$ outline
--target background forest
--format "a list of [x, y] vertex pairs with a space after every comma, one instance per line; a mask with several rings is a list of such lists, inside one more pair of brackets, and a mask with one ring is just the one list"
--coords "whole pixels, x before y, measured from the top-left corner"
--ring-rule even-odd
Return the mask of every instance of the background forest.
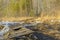
[[60, 11], [60, 0], [0, 0], [0, 18], [9, 17], [58, 17], [59, 19]]

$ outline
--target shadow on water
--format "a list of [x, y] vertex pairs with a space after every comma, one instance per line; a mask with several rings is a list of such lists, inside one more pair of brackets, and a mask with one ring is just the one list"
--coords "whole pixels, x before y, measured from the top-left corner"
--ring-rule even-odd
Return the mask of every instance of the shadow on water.
[[[31, 40], [59, 40], [54, 38], [54, 37], [47, 35], [46, 35], [42, 33], [34, 32], [31, 37]], [[19, 40], [21, 38], [16, 37], [18, 38], [13, 39], [15, 40]], [[38, 39], [34, 39], [33, 36], [36, 36], [37, 38]], [[24, 39], [21, 37], [23, 40], [27, 40], [25, 39]], [[28, 40], [29, 40], [29, 39], [28, 38]]]
[[39, 40], [58, 40], [56, 39], [55, 38], [48, 35], [42, 34], [44, 33], [39, 33], [36, 32], [32, 34], [35, 35], [38, 39]]
[[44, 35], [46, 34], [36, 32], [37, 30], [38, 32], [37, 28], [36, 31], [34, 28], [34, 26], [24, 26], [27, 28], [31, 30], [35, 31], [33, 34], [35, 36], [39, 39], [36, 40], [60, 40], [58, 39], [57, 39], [49, 35]]

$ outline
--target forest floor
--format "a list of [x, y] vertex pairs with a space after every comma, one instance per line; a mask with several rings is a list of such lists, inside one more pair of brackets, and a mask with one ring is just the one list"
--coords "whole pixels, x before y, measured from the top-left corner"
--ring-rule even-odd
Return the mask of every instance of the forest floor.
[[[37, 32], [35, 30], [34, 36], [35, 34], [39, 39], [44, 40], [60, 40], [60, 20], [58, 19], [45, 17], [40, 18], [28, 17], [21, 17], [17, 18], [11, 17], [9, 18], [3, 18], [0, 20], [7, 21], [13, 21], [11, 22], [15, 21], [13, 22], [17, 21], [17, 22], [21, 21], [32, 22], [30, 21], [35, 22], [41, 22], [36, 26]], [[34, 29], [33, 27], [32, 29]], [[38, 35], [39, 36], [37, 36], [37, 35]]]

